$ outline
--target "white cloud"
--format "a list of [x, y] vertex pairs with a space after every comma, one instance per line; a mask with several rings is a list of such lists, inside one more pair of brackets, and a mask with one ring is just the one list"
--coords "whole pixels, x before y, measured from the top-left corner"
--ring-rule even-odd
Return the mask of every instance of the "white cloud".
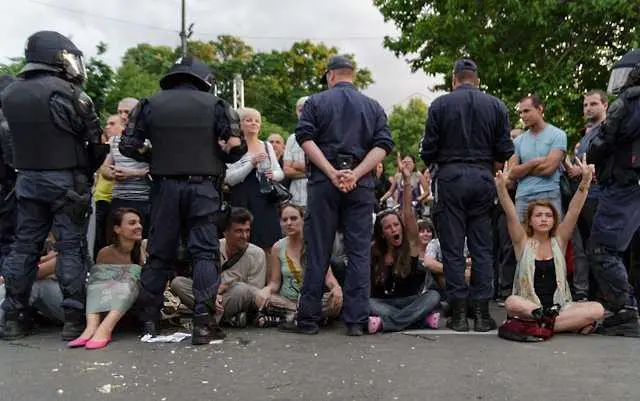
[[[398, 59], [381, 45], [384, 35], [397, 33], [391, 24], [385, 24], [381, 15], [370, 0], [214, 0], [187, 0], [187, 23], [195, 23], [193, 39], [210, 40], [220, 33], [239, 36], [257, 50], [284, 49], [290, 47], [293, 42], [307, 38], [337, 47], [342, 51], [354, 54], [359, 64], [370, 69], [376, 82], [366, 90], [367, 94], [378, 100], [389, 110], [394, 104], [403, 103], [409, 98], [417, 95], [429, 100], [435, 97], [429, 88], [438, 80], [421, 72], [413, 74], [404, 60]], [[14, 3], [0, 15], [0, 24], [3, 28], [3, 39], [0, 43], [0, 62], [8, 62], [7, 58], [21, 55], [27, 36], [39, 30], [55, 30], [72, 37], [74, 42], [88, 55], [94, 55], [97, 42], [104, 41], [110, 46], [105, 58], [110, 65], [118, 65], [126, 49], [142, 42], [175, 46], [179, 45], [180, 13], [180, 0], [31, 0], [24, 0]]]

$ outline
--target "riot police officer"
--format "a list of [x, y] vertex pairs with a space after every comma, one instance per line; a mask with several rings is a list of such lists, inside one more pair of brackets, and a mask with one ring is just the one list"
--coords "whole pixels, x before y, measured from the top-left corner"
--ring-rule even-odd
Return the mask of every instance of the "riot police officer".
[[[13, 148], [10, 130], [2, 109], [2, 105], [0, 101], [0, 276], [2, 276], [2, 267], [4, 258], [9, 254], [11, 244], [14, 242], [16, 219], [16, 202], [14, 186], [15, 184], [15, 170], [13, 167]], [[0, 97], [5, 88], [16, 79], [10, 75], [0, 76]]]
[[617, 96], [616, 100], [610, 105], [605, 122], [588, 150], [588, 162], [597, 164], [597, 179], [601, 189], [600, 203], [594, 217], [588, 250], [594, 261], [594, 275], [604, 299], [604, 305], [612, 314], [605, 318], [599, 330], [602, 334], [640, 337], [640, 326], [638, 322], [637, 302], [630, 295], [630, 288], [627, 271], [620, 255], [630, 244], [634, 235], [640, 235], [640, 50], [632, 50], [621, 58], [614, 66], [609, 81], [608, 92]]
[[[205, 344], [225, 336], [214, 318], [217, 302], [219, 251], [215, 221], [220, 202], [218, 185], [224, 177], [224, 164], [238, 161], [247, 149], [242, 145], [237, 114], [222, 100], [207, 92], [212, 86], [213, 76], [206, 64], [189, 56], [180, 59], [160, 81], [161, 91], [141, 101], [133, 111], [119, 148], [123, 155], [136, 159], [149, 161], [153, 184], [151, 202], [149, 253], [148, 265], [142, 272], [139, 316], [145, 332], [155, 336], [163, 299], [163, 294], [176, 253], [181, 233], [186, 235], [187, 248], [193, 260], [193, 286], [195, 299], [192, 344]], [[153, 151], [145, 144], [146, 139], [150, 141]]]
[[[435, 163], [439, 166], [435, 182], [435, 205], [433, 212], [442, 250], [447, 296], [452, 308], [452, 316], [446, 326], [457, 331], [468, 331], [467, 312], [467, 299], [472, 298], [474, 309], [474, 331], [485, 332], [496, 328], [496, 324], [490, 315], [488, 302], [493, 296], [493, 255], [491, 213], [496, 195], [493, 177], [494, 162], [505, 162], [514, 152], [514, 146], [510, 138], [510, 128], [507, 110], [504, 104], [496, 98], [480, 91], [477, 67], [473, 60], [465, 58], [455, 61], [453, 73], [453, 91], [435, 100], [430, 106], [420, 153], [426, 165]], [[464, 246], [466, 237], [473, 264], [471, 286], [467, 286], [464, 276], [465, 268]]]
[[305, 103], [295, 131], [296, 138], [310, 161], [307, 206], [304, 230], [306, 257], [306, 269], [299, 304], [297, 325], [286, 323], [281, 326], [282, 330], [306, 334], [318, 333], [318, 323], [322, 318], [321, 303], [325, 276], [337, 228], [341, 225], [349, 265], [344, 287], [343, 319], [347, 327], [347, 335], [362, 336], [369, 313], [369, 303], [371, 237], [373, 232], [374, 182], [371, 172], [394, 146], [387, 124], [386, 114], [378, 102], [360, 93], [352, 82], [355, 76], [354, 65], [345, 56], [336, 56], [329, 60], [328, 67], [323, 79], [328, 83], [329, 89], [309, 97]]
[[56, 273], [64, 299], [62, 305], [66, 314], [62, 335], [63, 340], [71, 340], [81, 333], [85, 324], [84, 302], [87, 261], [85, 230], [90, 204], [90, 177], [107, 153], [100, 143], [101, 128], [90, 98], [80, 88], [86, 77], [81, 51], [66, 37], [54, 31], [40, 31], [29, 37], [25, 50], [26, 64], [18, 75], [20, 79], [2, 92], [2, 106], [11, 130], [14, 147], [14, 166], [18, 171], [16, 186], [18, 217], [15, 243], [10, 254], [5, 260], [3, 268], [6, 283], [5, 324], [2, 339], [9, 340], [28, 335], [30, 323], [26, 311], [32, 285], [36, 278], [37, 265], [44, 242], [50, 230], [55, 234], [59, 262]]

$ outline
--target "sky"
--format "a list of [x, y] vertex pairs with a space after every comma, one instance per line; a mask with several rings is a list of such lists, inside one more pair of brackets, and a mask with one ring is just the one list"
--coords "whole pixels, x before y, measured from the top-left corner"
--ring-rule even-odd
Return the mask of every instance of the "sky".
[[[377, 100], [389, 111], [395, 104], [406, 104], [411, 97], [420, 97], [428, 103], [437, 96], [431, 89], [439, 80], [422, 72], [412, 73], [407, 63], [382, 46], [384, 35], [398, 35], [393, 24], [384, 22], [383, 17], [370, 0], [186, 0], [187, 24], [194, 23], [192, 39], [205, 41], [213, 40], [220, 34], [237, 35], [256, 50], [287, 49], [296, 41], [307, 39], [338, 47], [341, 52], [354, 54], [358, 65], [371, 69], [375, 82], [364, 92]], [[117, 67], [125, 51], [139, 43], [179, 46], [180, 0], [16, 0], [0, 14], [0, 24], [3, 28], [3, 37], [0, 43], [0, 63], [11, 62], [8, 58], [22, 55], [27, 36], [39, 30], [54, 30], [71, 37], [87, 58], [95, 54], [95, 45], [102, 41], [108, 44], [108, 51], [104, 56], [105, 62]]]

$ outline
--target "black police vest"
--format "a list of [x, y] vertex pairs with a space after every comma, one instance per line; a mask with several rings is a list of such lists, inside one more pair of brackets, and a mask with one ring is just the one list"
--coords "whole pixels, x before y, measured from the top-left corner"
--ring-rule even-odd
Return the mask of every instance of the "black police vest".
[[218, 146], [217, 142], [218, 134], [213, 131], [215, 126], [215, 107], [219, 99], [208, 93], [196, 90], [182, 89], [160, 91], [148, 99], [149, 105], [151, 111], [148, 123], [153, 154], [150, 169], [152, 175], [167, 176], [195, 175], [206, 176], [221, 176], [224, 171], [224, 164], [217, 155]]
[[72, 84], [54, 76], [41, 76], [17, 81], [3, 91], [2, 100], [3, 110], [10, 127], [13, 139], [14, 157], [13, 161], [15, 169], [58, 170], [82, 168], [87, 167], [87, 156], [83, 142], [75, 133], [66, 131], [56, 126], [52, 120], [49, 101], [54, 92], [71, 99], [75, 96]]

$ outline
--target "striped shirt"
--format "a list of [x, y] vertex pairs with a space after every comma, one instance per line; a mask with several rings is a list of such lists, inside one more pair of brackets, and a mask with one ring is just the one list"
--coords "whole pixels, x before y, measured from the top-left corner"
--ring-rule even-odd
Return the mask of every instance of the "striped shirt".
[[[122, 199], [138, 201], [146, 201], [149, 199], [150, 187], [148, 180], [144, 177], [134, 177], [121, 181], [115, 181], [112, 193], [112, 199]], [[149, 169], [149, 164], [144, 162], [140, 162], [122, 155], [119, 150], [119, 144], [122, 136], [113, 136], [110, 140], [111, 155], [114, 161], [114, 166], [129, 169]]]

